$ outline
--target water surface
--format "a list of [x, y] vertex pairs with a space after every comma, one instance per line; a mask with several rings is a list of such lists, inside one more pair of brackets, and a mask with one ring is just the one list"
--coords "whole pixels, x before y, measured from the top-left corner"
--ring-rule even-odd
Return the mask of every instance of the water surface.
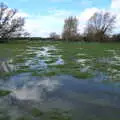
[[120, 120], [120, 81], [120, 71], [119, 67], [120, 63], [120, 47], [116, 44], [98, 44], [94, 43], [90, 44], [84, 43], [79, 43], [45, 42], [30, 42], [26, 44], [1, 44], [0, 47], [1, 48], [0, 55], [0, 89], [6, 91], [6, 90], [11, 92], [10, 94], [0, 97], [0, 119], [13, 120], [38, 120], [42, 119], [47, 120], [104, 120]]

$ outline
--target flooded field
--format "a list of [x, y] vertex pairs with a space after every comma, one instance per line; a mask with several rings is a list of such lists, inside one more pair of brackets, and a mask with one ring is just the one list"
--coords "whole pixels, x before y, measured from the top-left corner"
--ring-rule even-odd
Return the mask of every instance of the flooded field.
[[0, 44], [0, 108], [0, 120], [120, 120], [120, 44], [114, 43], [95, 43], [65, 42], [29, 42], [25, 43], [19, 43]]

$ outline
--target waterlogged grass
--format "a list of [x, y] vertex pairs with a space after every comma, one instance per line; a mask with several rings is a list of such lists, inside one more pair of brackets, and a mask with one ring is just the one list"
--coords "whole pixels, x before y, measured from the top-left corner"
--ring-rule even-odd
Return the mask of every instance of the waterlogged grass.
[[16, 119], [17, 120], [30, 120], [34, 119], [37, 120], [41, 119], [46, 120], [72, 120], [72, 116], [71, 116], [69, 111], [67, 111], [59, 109], [55, 108], [57, 109], [52, 109], [48, 111], [44, 112], [43, 113], [40, 109], [36, 108], [33, 108], [31, 112], [30, 111], [31, 114], [24, 116], [22, 116]]
[[49, 113], [49, 117], [50, 115], [49, 119], [52, 120], [72, 120], [71, 116], [68, 111], [61, 111], [58, 109], [54, 109], [50, 112]]
[[10, 94], [12, 92], [5, 90], [0, 90], [0, 97], [6, 96]]
[[44, 113], [39, 110], [40, 109], [34, 108], [32, 110], [32, 115], [35, 117], [39, 117], [43, 116]]
[[[47, 42], [49, 41], [43, 42], [39, 42], [35, 41], [33, 42], [19, 43], [0, 44], [0, 47], [2, 51], [0, 51], [0, 56], [6, 60], [12, 59], [12, 60], [11, 64], [14, 65], [15, 69], [14, 71], [6, 74], [5, 76], [16, 74], [26, 73], [30, 73], [34, 76], [48, 76], [63, 75], [61, 74], [67, 75], [71, 75], [78, 78], [83, 79], [88, 79], [96, 77], [96, 71], [97, 73], [101, 72], [108, 76], [108, 81], [119, 81], [120, 79], [118, 75], [120, 72], [120, 48], [118, 43], [91, 43], [71, 42]], [[2, 76], [5, 73], [1, 73]], [[4, 56], [3, 52], [5, 52]]]
[[[87, 120], [119, 120], [119, 93], [113, 91], [109, 93], [108, 88], [105, 84], [112, 83], [113, 84], [119, 86], [120, 80], [120, 44], [116, 43], [91, 43], [69, 42], [43, 42], [32, 41], [28, 42], [24, 42], [4, 44], [0, 44], [0, 71], [0, 82], [2, 88], [9, 86], [10, 90], [14, 93], [10, 94], [12, 92], [5, 90], [0, 90], [0, 98], [1, 96], [0, 105], [0, 120], [80, 120], [78, 119]], [[65, 110], [57, 109], [52, 109], [58, 100], [58, 106], [63, 107]], [[9, 102], [10, 102], [10, 106], [7, 105], [8, 101], [5, 101], [9, 96], [4, 98], [4, 96], [10, 95]], [[64, 111], [68, 108], [61, 105], [68, 102], [68, 107], [69, 111]], [[104, 83], [104, 84], [99, 84], [93, 83], [93, 80]], [[86, 80], [90, 81], [88, 85], [86, 81], [80, 82], [76, 80]], [[14, 99], [14, 95], [18, 99]], [[114, 108], [118, 105], [118, 109]], [[5, 107], [5, 111], [1, 109]], [[73, 84], [72, 84], [74, 80], [76, 82]], [[51, 77], [57, 75], [57, 77]], [[79, 79], [73, 79], [77, 77]], [[9, 81], [3, 81], [7, 79]], [[23, 100], [19, 99], [23, 97]], [[64, 79], [67, 79], [68, 77], [68, 81]], [[31, 98], [32, 94], [34, 96]], [[33, 99], [35, 95], [35, 100]], [[62, 99], [62, 104], [60, 103]], [[44, 107], [44, 103], [45, 105], [45, 110]], [[63, 79], [62, 77], [66, 77]], [[58, 84], [60, 81], [60, 85]], [[98, 85], [104, 86], [102, 87]], [[14, 92], [14, 88], [16, 88]], [[41, 103], [39, 106], [39, 102]], [[40, 96], [40, 102], [39, 100]], [[42, 103], [41, 101], [42, 97]]]
[[0, 116], [0, 120], [10, 120], [10, 117], [8, 116]]
[[24, 117], [20, 117], [15, 120], [32, 120], [32, 118], [23, 116]]

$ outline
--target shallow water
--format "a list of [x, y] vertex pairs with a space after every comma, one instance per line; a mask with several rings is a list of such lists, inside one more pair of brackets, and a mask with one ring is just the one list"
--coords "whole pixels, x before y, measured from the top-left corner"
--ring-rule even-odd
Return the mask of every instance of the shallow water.
[[[120, 94], [119, 69], [118, 69], [120, 61], [119, 60], [119, 56], [120, 56], [118, 48], [113, 50], [107, 46], [103, 53], [101, 57], [94, 56], [90, 53], [82, 50], [84, 48], [78, 49], [81, 45], [78, 47], [76, 43], [76, 51], [70, 54], [67, 50], [69, 48], [63, 48], [63, 44], [56, 43], [46, 44], [41, 43], [33, 44], [30, 43], [25, 46], [25, 49], [22, 45], [10, 46], [4, 45], [3, 50], [7, 47], [10, 52], [11, 49], [12, 53], [4, 57], [4, 60], [2, 59], [3, 55], [1, 55], [1, 64], [0, 68], [1, 72], [0, 81], [0, 90], [8, 90], [12, 92], [9, 95], [0, 97], [0, 119], [11, 120], [38, 120], [42, 119], [47, 120], [100, 120], [120, 120]], [[81, 73], [87, 72], [92, 73], [94, 76], [86, 78], [78, 77], [80, 78], [74, 76], [74, 70]], [[104, 53], [106, 51], [111, 54], [105, 57]], [[69, 74], [71, 73], [67, 70], [70, 69], [73, 73]], [[100, 67], [96, 66], [99, 62]], [[101, 69], [102, 64], [105, 66]], [[65, 66], [68, 62], [69, 66]], [[104, 64], [108, 64], [107, 68]], [[54, 73], [50, 74], [52, 70]], [[61, 72], [63, 69], [65, 72]], [[42, 114], [40, 113], [42, 110]]]

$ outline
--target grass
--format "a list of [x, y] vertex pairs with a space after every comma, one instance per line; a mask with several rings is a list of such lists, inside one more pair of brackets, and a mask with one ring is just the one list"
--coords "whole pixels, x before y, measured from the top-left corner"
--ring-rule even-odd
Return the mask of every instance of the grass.
[[12, 92], [5, 90], [0, 90], [0, 97], [6, 96], [10, 94]]
[[[14, 61], [10, 64], [16, 65], [18, 69], [13, 73], [18, 74], [26, 72], [30, 72], [33, 76], [52, 76], [65, 74], [67, 75], [71, 75], [78, 78], [83, 79], [87, 79], [95, 76], [96, 71], [102, 72], [109, 75], [112, 74], [112, 70], [115, 69], [119, 72], [115, 74], [114, 75], [114, 76], [120, 72], [120, 69], [118, 65], [114, 64], [111, 65], [109, 61], [106, 63], [98, 60], [105, 58], [105, 59], [114, 57], [114, 55], [113, 51], [118, 55], [116, 56], [120, 56], [120, 48], [118, 43], [94, 43], [74, 42], [62, 42], [58, 41], [56, 42], [42, 41], [38, 41], [40, 42], [34, 41], [35, 42], [29, 41], [31, 42], [25, 42], [25, 44], [23, 44], [23, 42], [16, 43], [0, 44], [0, 56], [2, 56], [2, 58], [8, 59], [12, 58], [13, 60]], [[37, 57], [37, 55], [41, 50], [44, 51], [43, 47], [45, 47], [49, 48], [49, 46], [53, 46], [57, 49], [55, 50], [48, 50], [48, 52], [51, 56], [44, 56]], [[57, 56], [61, 56], [64, 61], [64, 65], [57, 65], [51, 63], [53, 63], [57, 60]], [[42, 65], [41, 67], [40, 63], [41, 60], [45, 60], [46, 65], [47, 63], [47, 68], [45, 69]], [[27, 66], [25, 64], [26, 60], [32, 60], [32, 68], [31, 65]], [[90, 66], [89, 69], [84, 72], [80, 72], [87, 66]], [[33, 50], [32, 51], [29, 55], [27, 51], [31, 50], [29, 51]], [[39, 66], [35, 69], [31, 69], [35, 66]], [[120, 64], [120, 61], [116, 61], [116, 63]], [[14, 74], [12, 73], [8, 73], [12, 76]], [[109, 72], [108, 69], [112, 69]], [[9, 52], [11, 54], [6, 54]], [[76, 62], [79, 60], [81, 62]], [[35, 48], [33, 49], [30, 48]], [[36, 52], [37, 49], [37, 54]], [[2, 53], [7, 53], [5, 54]], [[18, 57], [15, 56], [20, 56]], [[39, 70], [42, 69], [41, 71]]]
[[37, 108], [33, 108], [32, 111], [32, 115], [35, 117], [39, 117], [43, 116], [43, 112], [42, 112], [38, 109]]
[[94, 76], [92, 74], [85, 72], [87, 73], [83, 72], [75, 72], [73, 76], [79, 78], [83, 79], [92, 78]]
[[65, 111], [61, 111], [58, 109], [54, 109], [48, 114], [50, 114], [49, 117], [50, 115], [49, 120], [72, 120], [71, 115], [69, 115], [69, 112]]
[[28, 117], [23, 116], [16, 119], [17, 120], [32, 120], [32, 117], [31, 119], [28, 115]]
[[0, 116], [0, 120], [10, 120], [10, 117], [8, 116]]

